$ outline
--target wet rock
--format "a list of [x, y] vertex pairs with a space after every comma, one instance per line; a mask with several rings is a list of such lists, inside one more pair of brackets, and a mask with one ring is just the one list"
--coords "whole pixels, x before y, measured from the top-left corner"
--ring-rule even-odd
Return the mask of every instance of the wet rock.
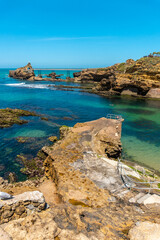
[[56, 142], [58, 140], [57, 136], [52, 136], [47, 139], [52, 142]]
[[42, 177], [43, 177], [44, 173], [43, 164], [44, 159], [44, 155], [39, 152], [37, 155], [37, 157], [33, 158], [28, 158], [22, 155], [17, 155], [17, 161], [19, 161], [22, 165], [23, 163], [23, 167], [20, 170], [20, 171], [28, 176], [28, 178], [33, 179], [35, 178], [38, 179]]
[[16, 140], [20, 143], [24, 143], [29, 141], [31, 139], [28, 137], [17, 137]]
[[29, 122], [26, 120], [21, 120], [20, 117], [23, 116], [36, 116], [38, 115], [34, 112], [32, 112], [24, 110], [18, 109], [13, 109], [7, 108], [5, 109], [0, 109], [0, 128], [4, 128], [12, 126], [14, 124], [23, 124]]
[[17, 177], [15, 173], [14, 172], [10, 172], [8, 177], [9, 179], [9, 181], [11, 184], [17, 181]]

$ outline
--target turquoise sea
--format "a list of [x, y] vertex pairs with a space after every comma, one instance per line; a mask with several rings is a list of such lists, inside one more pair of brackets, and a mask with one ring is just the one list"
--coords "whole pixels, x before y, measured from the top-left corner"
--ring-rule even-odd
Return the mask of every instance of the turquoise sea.
[[[78, 86], [80, 84], [61, 82], [29, 82], [12, 79], [8, 77], [9, 69], [0, 69], [0, 108], [4, 108], [8, 107], [13, 108], [18, 108], [33, 111], [43, 115], [48, 118], [48, 121], [43, 120], [39, 117], [28, 117], [29, 123], [22, 125], [15, 125], [9, 128], [0, 129], [0, 176], [7, 177], [8, 173], [14, 171], [18, 176], [20, 181], [26, 178], [20, 171], [21, 164], [16, 157], [19, 154], [24, 154], [28, 157], [36, 156], [36, 154], [41, 147], [47, 144], [49, 144], [48, 137], [52, 135], [59, 135], [59, 126], [64, 125], [72, 126], [78, 122], [83, 122], [93, 120], [101, 117], [105, 117], [108, 113], [120, 114], [124, 118], [122, 134], [123, 152], [123, 157], [135, 161], [145, 164], [160, 171], [160, 100], [148, 100], [125, 97], [118, 97], [106, 98], [93, 94], [82, 92], [78, 89], [72, 91], [56, 90], [56, 85], [62, 84]], [[27, 137], [31, 137], [28, 143], [20, 143], [15, 139], [20, 136]], [[63, 79], [68, 75], [68, 71], [58, 71], [57, 69], [56, 74], [64, 74]], [[40, 72], [44, 75], [52, 71], [45, 71]], [[70, 75], [72, 75], [74, 71], [70, 71]]]

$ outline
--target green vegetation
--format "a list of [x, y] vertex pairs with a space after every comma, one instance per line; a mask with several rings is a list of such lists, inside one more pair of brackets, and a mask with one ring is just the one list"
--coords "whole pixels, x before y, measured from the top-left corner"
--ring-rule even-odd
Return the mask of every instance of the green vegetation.
[[40, 150], [39, 152], [35, 158], [28, 159], [23, 155], [17, 155], [17, 158], [19, 161], [23, 166], [20, 170], [22, 173], [26, 174], [29, 178], [29, 179], [33, 178], [32, 179], [36, 177], [37, 179], [42, 177], [44, 175], [44, 171], [43, 164], [45, 158], [46, 158], [45, 154], [43, 154]]
[[4, 128], [12, 126], [14, 124], [23, 124], [29, 122], [26, 120], [21, 120], [20, 117], [23, 116], [39, 116], [36, 113], [24, 110], [18, 109], [13, 109], [7, 108], [5, 109], [0, 109], [0, 128]]
[[124, 72], [126, 68], [126, 64], [124, 63], [122, 63], [118, 65], [117, 70], [121, 72]]

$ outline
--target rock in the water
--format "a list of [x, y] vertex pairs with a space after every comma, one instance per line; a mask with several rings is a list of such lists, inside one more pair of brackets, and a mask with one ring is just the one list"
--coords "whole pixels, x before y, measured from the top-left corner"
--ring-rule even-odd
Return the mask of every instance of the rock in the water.
[[51, 136], [47, 139], [52, 142], [56, 142], [58, 140], [57, 136]]
[[4, 128], [12, 126], [14, 124], [23, 124], [28, 122], [27, 120], [23, 120], [19, 118], [22, 116], [37, 116], [36, 113], [24, 110], [18, 109], [13, 109], [7, 108], [5, 109], [0, 109], [0, 128]]
[[24, 67], [22, 67], [15, 70], [10, 70], [9, 73], [9, 77], [15, 78], [18, 79], [27, 79], [31, 78], [35, 76], [34, 71], [30, 63], [29, 63]]
[[54, 72], [51, 73], [46, 76], [48, 77], [52, 77], [50, 78], [57, 79], [59, 78], [64, 75], [62, 74], [58, 74], [58, 75]]
[[152, 88], [148, 91], [147, 96], [147, 97], [152, 98], [160, 98], [160, 88]]
[[133, 227], [129, 232], [129, 234], [130, 240], [160, 240], [160, 224], [153, 223], [149, 222], [145, 221], [147, 222], [139, 222], [138, 221], [137, 226]]

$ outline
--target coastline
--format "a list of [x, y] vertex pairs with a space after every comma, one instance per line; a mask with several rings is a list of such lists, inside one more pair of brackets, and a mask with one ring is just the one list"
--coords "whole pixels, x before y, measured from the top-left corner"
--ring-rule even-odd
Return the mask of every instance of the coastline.
[[[2, 201], [1, 214], [0, 220], [2, 229], [14, 239], [23, 232], [27, 236], [31, 236], [28, 234], [41, 234], [41, 228], [45, 232], [47, 227], [48, 239], [52, 239], [57, 237], [61, 240], [65, 239], [79, 239], [96, 240], [110, 240], [127, 239], [129, 231], [134, 227], [137, 221], [142, 222], [147, 220], [159, 224], [159, 214], [157, 210], [157, 202], [160, 198], [155, 191], [149, 195], [147, 191], [133, 190], [127, 187], [122, 180], [120, 170], [117, 173], [117, 161], [110, 158], [106, 157], [106, 153], [116, 158], [120, 155], [121, 147], [120, 142], [122, 121], [102, 118], [90, 122], [78, 123], [73, 127], [62, 126], [60, 130], [61, 136], [59, 140], [49, 147], [43, 147], [42, 150], [45, 156], [43, 164], [45, 175], [38, 180], [27, 181], [18, 183], [8, 183], [1, 179], [1, 190], [12, 194], [14, 198], [10, 200]], [[140, 170], [136, 171], [123, 163], [123, 166], [128, 176], [134, 179], [141, 179]], [[141, 196], [135, 203], [134, 200], [136, 196]], [[28, 229], [28, 223], [33, 222]], [[154, 179], [150, 175], [148, 180]], [[54, 224], [54, 233], [52, 228]]]

